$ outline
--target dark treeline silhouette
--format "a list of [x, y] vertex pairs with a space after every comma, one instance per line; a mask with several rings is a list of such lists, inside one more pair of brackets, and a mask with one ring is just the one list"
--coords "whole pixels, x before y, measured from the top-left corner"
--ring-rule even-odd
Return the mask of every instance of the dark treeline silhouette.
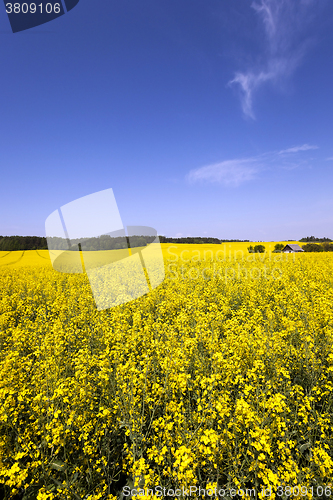
[[[108, 235], [101, 235], [103, 236], [86, 239], [83, 238], [79, 239], [70, 239], [70, 250], [77, 251], [80, 247], [82, 251], [91, 251], [123, 249], [130, 247], [134, 248], [137, 247], [142, 247], [146, 246], [154, 241], [156, 237], [154, 236], [134, 236], [128, 237], [124, 236], [118, 237], [112, 237]], [[67, 240], [55, 237], [53, 238], [48, 238], [50, 249], [57, 250], [64, 250], [68, 249], [68, 244]]]
[[219, 241], [222, 243], [237, 242], [250, 242], [250, 240], [232, 239], [223, 239]]
[[207, 237], [182, 237], [176, 238], [161, 236], [159, 236], [160, 242], [163, 243], [174, 243], [183, 244], [181, 243], [190, 244], [220, 244], [222, 240], [218, 239], [219, 238]]
[[[97, 250], [105, 250], [120, 249], [130, 247], [140, 247], [149, 245], [155, 240], [155, 236], [140, 235], [128, 237], [112, 237], [108, 235], [103, 235], [99, 237], [87, 239], [74, 239], [70, 240], [71, 250], [75, 251], [79, 250], [79, 243], [82, 250], [88, 251]], [[67, 239], [55, 237], [46, 239], [45, 237], [33, 236], [19, 236], [0, 236], [0, 251], [47, 250], [49, 241], [50, 249], [57, 250], [68, 250], [68, 243]], [[236, 240], [238, 239], [229, 240], [210, 237], [183, 237], [175, 238], [163, 236], [158, 236], [161, 243], [189, 244], [218, 244], [232, 242], [249, 242], [249, 240]]]
[[0, 251], [30, 250], [36, 250], [47, 249], [47, 242], [45, 237], [33, 236], [0, 236]]
[[333, 240], [329, 238], [324, 237], [322, 238], [318, 238], [313, 236], [310, 236], [303, 238], [298, 241], [303, 242], [316, 242], [320, 243], [327, 242], [332, 242]]
[[306, 252], [324, 252], [333, 251], [333, 244], [327, 241], [321, 244], [319, 243], [308, 243], [302, 246], [302, 249]]

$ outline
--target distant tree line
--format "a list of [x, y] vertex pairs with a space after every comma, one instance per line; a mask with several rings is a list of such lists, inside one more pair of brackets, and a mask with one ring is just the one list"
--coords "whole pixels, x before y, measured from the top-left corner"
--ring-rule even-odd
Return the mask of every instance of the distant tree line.
[[318, 243], [308, 243], [302, 246], [302, 249], [306, 252], [324, 252], [333, 251], [333, 244], [328, 242], [325, 242], [320, 244]]
[[333, 240], [329, 238], [324, 237], [322, 238], [317, 238], [313, 236], [310, 236], [303, 238], [298, 241], [303, 242], [316, 242], [320, 243], [327, 242], [332, 242]]
[[[99, 237], [87, 239], [74, 239], [70, 240], [71, 250], [78, 250], [78, 244], [81, 244], [81, 249], [86, 251], [97, 250], [105, 250], [118, 249], [130, 247], [140, 247], [149, 245], [155, 240], [156, 236], [139, 235], [128, 237], [112, 237], [108, 235], [103, 235]], [[32, 236], [0, 236], [0, 251], [33, 250], [41, 250], [48, 249], [48, 243], [46, 237]], [[221, 240], [217, 238], [207, 237], [187, 237], [175, 238], [159, 236], [160, 243], [211, 244], [219, 244], [223, 242], [240, 241], [250, 241], [248, 240]], [[54, 237], [48, 239], [51, 244], [51, 248], [55, 250], [68, 250], [68, 241], [63, 238]]]
[[226, 240], [221, 240], [217, 238], [209, 237], [184, 237], [174, 238], [162, 236], [158, 236], [161, 243], [165, 243], [192, 244], [219, 244], [223, 241], [228, 241]]
[[[127, 237], [111, 237], [107, 235], [104, 235], [97, 238], [93, 238], [85, 240], [79, 239], [72, 239], [71, 243], [73, 250], [77, 249], [79, 243], [81, 243], [81, 249], [86, 251], [120, 249], [130, 247], [141, 247], [149, 245], [155, 240], [156, 236], [138, 235]], [[198, 237], [176, 238], [170, 238], [163, 236], [159, 236], [159, 241], [162, 243], [184, 243], [191, 244], [212, 243], [219, 244], [222, 242], [217, 238], [204, 238]], [[53, 249], [67, 249], [67, 241], [60, 238], [49, 238]]]
[[[118, 249], [132, 247], [138, 247], [145, 246], [153, 242], [155, 238], [154, 236], [132, 236], [131, 238], [125, 237], [115, 237], [113, 238], [107, 235], [102, 235], [102, 236], [85, 240], [83, 239], [74, 239], [70, 240], [71, 250], [78, 250], [79, 248], [78, 244], [81, 244], [81, 250], [101, 250]], [[41, 250], [48, 250], [48, 240], [50, 244], [50, 249], [57, 250], [68, 250], [68, 240], [56, 237], [46, 239], [45, 237], [31, 236], [0, 236], [0, 251], [8, 251]]]
[[220, 243], [238, 242], [250, 242], [250, 240], [246, 239], [245, 240], [237, 239], [222, 239], [218, 241], [222, 242]]
[[45, 237], [31, 236], [0, 236], [0, 251], [5, 251], [28, 250], [38, 250], [47, 249], [47, 242]]
[[[95, 251], [106, 250], [125, 249], [129, 247], [142, 247], [146, 246], [154, 241], [156, 237], [154, 236], [134, 236], [128, 237], [124, 236], [116, 237], [112, 237], [109, 235], [101, 235], [103, 236], [86, 239], [81, 238], [79, 239], [70, 239], [70, 250], [75, 251], [80, 249], [83, 251]], [[68, 250], [68, 241], [62, 238], [54, 237], [52, 238], [48, 238], [50, 249], [57, 250]]]

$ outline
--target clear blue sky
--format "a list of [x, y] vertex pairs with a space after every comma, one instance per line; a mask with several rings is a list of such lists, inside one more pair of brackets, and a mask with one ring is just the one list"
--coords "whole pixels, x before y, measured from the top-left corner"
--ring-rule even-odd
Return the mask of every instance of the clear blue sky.
[[45, 235], [44, 223], [49, 214], [64, 204], [91, 193], [113, 187], [124, 225], [148, 225], [167, 236], [208, 236], [257, 240], [297, 239], [309, 235], [333, 237], [333, 2], [329, 0], [236, 0], [81, 0], [71, 12], [45, 25], [16, 34], [11, 33], [4, 5], [0, 5], [0, 119], [0, 160], [1, 172], [0, 195], [0, 235]]

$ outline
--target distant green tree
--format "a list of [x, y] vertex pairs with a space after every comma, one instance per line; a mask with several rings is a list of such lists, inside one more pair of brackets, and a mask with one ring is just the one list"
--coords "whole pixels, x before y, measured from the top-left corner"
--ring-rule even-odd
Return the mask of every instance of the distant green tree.
[[326, 242], [322, 244], [322, 246], [324, 250], [324, 251], [328, 252], [326, 251], [333, 251], [333, 244]]
[[254, 248], [254, 253], [264, 253], [265, 251], [265, 246], [263, 245], [255, 245]]
[[314, 236], [310, 236], [303, 238], [298, 241], [305, 242], [319, 242], [317, 243], [324, 242], [332, 242], [332, 240], [331, 239], [326, 237], [320, 238], [318, 238]]
[[254, 248], [251, 244], [249, 247], [247, 247], [248, 252], [250, 253], [254, 253]]
[[282, 251], [285, 245], [281, 243], [277, 243], [276, 245], [275, 243], [274, 252], [278, 252]]
[[322, 245], [314, 243], [308, 243], [302, 247], [305, 252], [320, 252], [324, 251], [324, 249]]

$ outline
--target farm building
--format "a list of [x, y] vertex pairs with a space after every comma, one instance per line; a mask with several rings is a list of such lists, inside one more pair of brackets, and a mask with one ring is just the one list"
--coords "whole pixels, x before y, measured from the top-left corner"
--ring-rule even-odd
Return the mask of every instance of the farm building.
[[287, 244], [282, 251], [284, 253], [291, 253], [300, 252], [304, 252], [304, 250], [297, 244]]

